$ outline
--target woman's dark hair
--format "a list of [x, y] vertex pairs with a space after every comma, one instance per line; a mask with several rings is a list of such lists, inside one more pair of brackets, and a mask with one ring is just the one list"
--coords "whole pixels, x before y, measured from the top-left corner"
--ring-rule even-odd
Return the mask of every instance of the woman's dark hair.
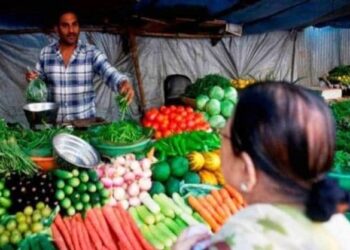
[[[336, 202], [333, 202], [334, 209], [328, 207], [330, 206], [328, 197], [323, 197], [322, 201], [318, 200], [320, 188], [329, 187], [330, 182], [324, 183], [325, 173], [331, 169], [335, 147], [335, 125], [331, 112], [321, 96], [302, 87], [285, 82], [264, 82], [252, 86], [242, 91], [235, 112], [231, 130], [231, 141], [234, 153], [238, 154], [243, 151], [249, 154], [257, 168], [264, 172], [283, 187], [285, 191], [300, 195], [309, 196], [306, 202], [307, 208], [307, 214], [311, 219], [319, 221], [327, 220], [335, 212]], [[315, 210], [323, 208], [329, 212], [320, 212]], [[315, 209], [314, 203], [317, 199], [318, 204]]]

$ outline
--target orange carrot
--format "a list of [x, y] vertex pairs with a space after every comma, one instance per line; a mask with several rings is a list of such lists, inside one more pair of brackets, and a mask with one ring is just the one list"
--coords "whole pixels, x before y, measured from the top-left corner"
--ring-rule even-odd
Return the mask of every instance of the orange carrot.
[[123, 226], [123, 229], [125, 233], [126, 237], [126, 238], [129, 242], [132, 248], [133, 249], [138, 250], [142, 250], [142, 247], [135, 236], [134, 233], [131, 228], [129, 221], [128, 221], [126, 216], [123, 212], [123, 210], [118, 207], [117, 207], [113, 209], [116, 216], [120, 222]]
[[80, 222], [81, 224], [81, 228], [83, 236], [89, 249], [93, 250], [94, 248], [94, 246], [90, 238], [86, 227], [83, 219], [82, 218]]
[[211, 215], [218, 223], [219, 225], [223, 225], [224, 224], [224, 220], [212, 206], [206, 201], [204, 197], [200, 197], [199, 199], [198, 197], [198, 200], [202, 205]]
[[229, 207], [230, 211], [231, 214], [235, 214], [238, 210], [237, 206], [236, 205], [232, 199], [231, 198], [227, 198], [225, 201], [225, 204]]
[[89, 209], [87, 213], [86, 219], [90, 221], [93, 227], [95, 227], [97, 234], [98, 232], [99, 237], [102, 241], [102, 242], [106, 247], [110, 249], [114, 249], [115, 247], [112, 241], [111, 243], [105, 236], [105, 233], [101, 225], [99, 220], [96, 216], [96, 215], [92, 209]]
[[97, 232], [96, 233], [96, 228], [94, 227], [90, 221], [90, 220], [85, 219], [85, 221], [84, 222], [88, 233], [94, 245], [96, 250], [102, 249], [103, 245], [102, 241], [101, 241]]
[[223, 198], [223, 197], [218, 190], [212, 190], [211, 193], [215, 199], [219, 204], [222, 204], [224, 199]]
[[218, 204], [214, 197], [210, 194], [208, 195], [204, 197], [203, 197], [207, 202], [208, 203], [214, 208], [214, 212], [215, 210], [220, 216], [220, 217], [224, 218], [226, 217], [225, 213], [221, 207], [222, 206]]
[[108, 224], [112, 230], [119, 240], [119, 243], [123, 246], [122, 249], [128, 250], [128, 249], [132, 250], [133, 249], [129, 241], [128, 241], [124, 232], [122, 223], [119, 221], [111, 206], [104, 206], [102, 209], [103, 214]]
[[80, 246], [81, 246], [81, 248], [85, 250], [85, 249], [90, 250], [91, 248], [91, 246], [89, 244], [89, 239], [88, 237], [86, 238], [83, 231], [84, 225], [82, 219], [81, 214], [78, 214], [75, 216], [76, 218], [77, 234]]
[[[104, 237], [109, 241], [112, 243], [114, 242], [110, 231], [105, 218], [103, 215], [102, 210], [99, 208], [95, 208], [94, 207], [93, 212], [98, 220], [100, 225], [101, 226], [104, 233]], [[116, 249], [116, 244], [112, 244], [114, 245], [113, 249]]]
[[243, 204], [245, 203], [241, 194], [235, 189], [229, 185], [227, 184], [225, 184], [224, 187], [228, 192], [233, 199], [235, 199], [238, 204]]
[[226, 220], [232, 215], [229, 207], [227, 204], [223, 203], [222, 205], [222, 209], [224, 212], [225, 216], [225, 220]]
[[54, 224], [52, 224], [51, 227], [53, 238], [55, 243], [56, 243], [59, 250], [68, 250], [68, 246], [67, 248], [65, 241], [63, 237], [59, 231], [56, 225]]
[[125, 211], [119, 203], [117, 206], [122, 216], [126, 218], [131, 229], [137, 240], [145, 250], [152, 250], [154, 249], [143, 236], [138, 228], [136, 224], [128, 212]]
[[189, 196], [188, 201], [192, 208], [194, 208], [202, 217], [209, 225], [214, 232], [218, 231], [220, 227], [218, 223], [214, 220], [212, 216], [202, 205], [197, 199], [191, 196]]
[[69, 249], [73, 249], [74, 250], [73, 243], [72, 245], [72, 240], [70, 234], [70, 229], [71, 231], [70, 225], [68, 228], [66, 225], [60, 214], [58, 214], [55, 218], [54, 223], [57, 227], [57, 228], [60, 232], [63, 237], [64, 240], [66, 244]]
[[75, 250], [79, 250], [84, 249], [80, 246], [78, 236], [78, 231], [76, 217], [72, 217], [71, 220], [71, 225], [72, 229], [71, 232], [73, 245]]

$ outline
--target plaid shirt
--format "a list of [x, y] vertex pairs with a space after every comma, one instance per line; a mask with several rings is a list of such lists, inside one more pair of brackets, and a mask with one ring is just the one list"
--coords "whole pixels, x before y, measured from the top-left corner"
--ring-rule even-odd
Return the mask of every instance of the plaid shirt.
[[59, 49], [59, 43], [55, 42], [43, 48], [40, 54], [40, 59], [36, 66], [37, 71], [39, 72], [40, 78], [47, 83], [49, 95], [49, 100], [59, 104], [59, 111], [57, 121], [62, 121], [89, 118], [94, 117], [96, 112], [95, 105], [95, 93], [93, 83], [93, 79], [96, 73], [101, 77], [110, 89], [117, 92], [117, 87], [120, 82], [129, 79], [124, 75], [120, 74], [107, 60], [106, 56], [93, 45], [83, 44], [80, 40], [66, 68], [62, 56]]

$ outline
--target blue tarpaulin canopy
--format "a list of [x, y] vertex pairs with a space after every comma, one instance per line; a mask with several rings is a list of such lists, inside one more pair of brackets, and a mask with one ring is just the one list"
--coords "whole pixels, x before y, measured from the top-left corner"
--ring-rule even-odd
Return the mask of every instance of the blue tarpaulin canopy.
[[[325, 26], [329, 25], [339, 28], [348, 28], [350, 24], [350, 0], [141, 0], [137, 1], [125, 0], [114, 1], [102, 0], [98, 1], [86, 0], [84, 1], [65, 1], [66, 5], [75, 5], [80, 10], [82, 18], [86, 24], [97, 25], [104, 25], [106, 18], [111, 23], [128, 23], [130, 19], [138, 16], [142, 16], [165, 20], [171, 20], [178, 17], [195, 19], [200, 22], [214, 19], [223, 20], [229, 23], [238, 24], [243, 26], [243, 34], [248, 34], [261, 33], [278, 30], [282, 30], [299, 29], [308, 26]], [[49, 24], [55, 10], [63, 3], [59, 0], [45, 1], [31, 0], [33, 1], [20, 0], [15, 1], [8, 1], [3, 4], [0, 13], [0, 29], [16, 29], [32, 27], [44, 27]]]

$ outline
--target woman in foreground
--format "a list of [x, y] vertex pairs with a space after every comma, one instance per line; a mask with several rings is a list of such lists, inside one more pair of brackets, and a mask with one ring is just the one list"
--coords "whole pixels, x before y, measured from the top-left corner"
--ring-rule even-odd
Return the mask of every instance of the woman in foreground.
[[222, 147], [221, 152], [223, 173], [227, 182], [241, 192], [249, 205], [230, 218], [216, 235], [210, 235], [205, 227], [190, 228], [182, 234], [172, 249], [176, 250], [199, 249], [240, 250], [350, 250], [350, 224], [343, 215], [337, 212], [348, 208], [350, 200], [349, 194], [340, 189], [337, 184], [326, 175], [331, 168], [335, 149], [335, 128], [333, 118], [327, 105], [322, 98], [301, 87], [286, 83], [272, 82], [253, 85], [242, 92], [232, 120], [228, 122], [222, 133]]

